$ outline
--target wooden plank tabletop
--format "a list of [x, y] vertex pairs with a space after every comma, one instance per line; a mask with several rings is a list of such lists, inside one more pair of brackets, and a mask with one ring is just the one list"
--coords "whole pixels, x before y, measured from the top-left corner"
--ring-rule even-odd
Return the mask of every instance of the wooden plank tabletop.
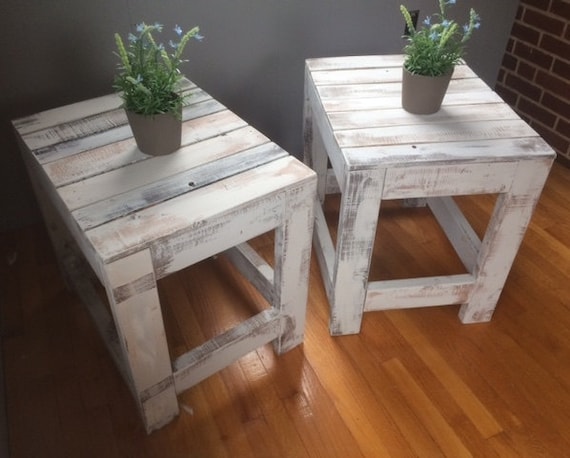
[[[45, 182], [46, 190], [76, 237], [84, 237], [102, 259], [128, 252], [196, 224], [210, 211], [221, 211], [235, 205], [237, 194], [257, 196], [261, 188], [266, 192], [277, 191], [283, 180], [292, 180], [292, 176], [304, 181], [312, 172], [305, 167], [297, 166], [285, 151], [193, 83], [186, 81], [184, 89], [190, 96], [183, 112], [182, 147], [171, 155], [154, 157], [143, 154], [137, 148], [118, 95], [114, 94], [50, 110], [14, 121], [13, 125], [27, 147], [36, 170]], [[240, 183], [232, 193], [223, 192], [235, 182]], [[247, 176], [248, 180], [231, 180], [232, 176]]]
[[513, 110], [466, 65], [457, 65], [441, 110], [431, 115], [410, 114], [401, 108], [401, 82], [403, 55], [361, 56], [307, 59], [308, 96], [318, 99], [319, 103], [312, 105], [316, 121], [322, 123], [321, 128], [328, 125], [348, 167], [352, 169], [362, 169], [397, 163], [403, 166], [420, 162], [475, 161], [489, 162], [540, 156], [553, 157], [553, 151], [526, 122], [522, 120]]

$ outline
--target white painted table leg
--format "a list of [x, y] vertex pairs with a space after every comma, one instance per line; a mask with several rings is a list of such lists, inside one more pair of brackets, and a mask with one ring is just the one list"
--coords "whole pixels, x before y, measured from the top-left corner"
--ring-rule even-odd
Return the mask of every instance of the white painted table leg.
[[519, 164], [510, 191], [499, 196], [485, 236], [482, 242], [474, 273], [477, 279], [475, 286], [468, 303], [461, 305], [459, 316], [463, 323], [473, 323], [490, 321], [500, 295], [541, 193], [550, 169], [551, 159], [541, 161], [524, 161]]
[[[77, 255], [75, 251], [75, 244], [72, 240], [68, 231], [60, 215], [49, 197], [50, 187], [47, 183], [37, 163], [28, 155], [24, 155], [24, 160], [33, 190], [36, 198], [39, 204], [39, 208], [43, 218], [45, 226], [55, 254], [59, 269], [67, 289], [72, 290], [69, 271], [70, 267], [75, 261]], [[28, 149], [20, 140], [20, 147], [24, 150]]]
[[308, 282], [311, 253], [311, 244], [313, 228], [316, 176], [314, 181], [306, 183], [302, 191], [291, 195], [291, 199], [284, 204], [284, 223], [275, 230], [275, 259], [274, 276], [275, 294], [273, 307], [280, 310], [282, 327], [279, 338], [274, 341], [274, 349], [279, 354], [284, 353], [303, 342], [304, 334], [308, 288]]
[[377, 171], [357, 171], [347, 174], [347, 181], [342, 195], [337, 237], [335, 265], [333, 270], [332, 287], [333, 298], [329, 298], [331, 306], [330, 333], [334, 335], [354, 334], [359, 333], [363, 314], [368, 282], [369, 270], [376, 232], [384, 180], [384, 175]]
[[317, 183], [317, 196], [320, 202], [323, 203], [326, 195], [327, 176], [328, 168], [328, 159], [326, 151], [324, 147], [320, 133], [313, 123], [312, 115], [309, 103], [305, 100], [304, 117], [304, 162], [316, 172], [318, 178]]
[[125, 372], [131, 375], [130, 384], [148, 433], [168, 423], [178, 412], [178, 406], [161, 310], [151, 256], [147, 249], [104, 266], [107, 277], [106, 288], [125, 363], [127, 367]]

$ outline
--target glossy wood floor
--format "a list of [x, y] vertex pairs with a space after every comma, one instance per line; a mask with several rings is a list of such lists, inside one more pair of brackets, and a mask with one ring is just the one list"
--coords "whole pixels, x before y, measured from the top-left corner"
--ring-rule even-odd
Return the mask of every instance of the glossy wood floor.
[[[313, 259], [305, 344], [278, 358], [267, 345], [181, 395], [181, 414], [174, 422], [147, 437], [129, 394], [77, 298], [64, 287], [42, 226], [2, 235], [2, 333], [10, 451], [13, 458], [85, 457], [327, 457], [512, 457], [570, 457], [570, 169], [555, 165], [491, 323], [462, 326], [457, 317], [458, 306], [366, 313], [361, 334], [334, 338], [328, 335], [328, 310], [317, 266]], [[159, 285], [173, 357], [266, 305], [221, 258], [208, 260], [163, 280]], [[377, 279], [461, 272], [461, 265], [427, 209], [403, 209], [394, 203], [385, 203], [371, 275]], [[479, 234], [484, 229], [494, 201], [493, 197], [459, 198], [459, 203]], [[272, 251], [271, 236], [263, 236], [254, 243], [268, 257]], [[334, 222], [336, 203], [330, 198], [328, 215]]]

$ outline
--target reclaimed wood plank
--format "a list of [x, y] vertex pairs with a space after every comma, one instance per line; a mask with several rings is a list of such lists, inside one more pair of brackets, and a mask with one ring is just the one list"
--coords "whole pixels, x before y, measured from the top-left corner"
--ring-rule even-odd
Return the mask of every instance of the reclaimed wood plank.
[[280, 322], [282, 318], [278, 310], [268, 309], [241, 323], [235, 327], [177, 358], [173, 362], [175, 390], [179, 393], [189, 388], [222, 369], [246, 354], [275, 339], [280, 333]]
[[481, 242], [477, 235], [451, 196], [437, 198], [429, 198], [427, 202], [431, 210], [450, 241], [459, 257], [468, 271], [473, 274], [478, 254], [481, 246]]
[[[89, 136], [48, 146], [34, 150], [34, 154], [43, 165], [53, 161], [97, 148], [103, 147], [124, 140], [129, 140], [132, 136], [130, 125], [126, 124], [106, 131], [99, 131]], [[196, 138], [196, 132], [191, 132], [191, 126], [201, 123], [201, 119], [205, 115], [203, 111], [203, 106], [199, 106], [198, 112], [193, 112], [192, 109], [182, 113], [189, 118], [182, 124], [182, 145], [196, 141], [203, 137]], [[135, 144], [130, 144], [140, 158], [149, 158], [139, 151]], [[211, 110], [212, 116], [216, 116], [217, 112], [224, 111], [218, 106], [214, 106]]]
[[[413, 126], [424, 124], [424, 119], [420, 116], [412, 116], [401, 108], [363, 110], [361, 111], [341, 111], [328, 113], [328, 118], [332, 127], [336, 131], [361, 128], [362, 126], [373, 127], [383, 127], [404, 125]], [[492, 104], [479, 104], [448, 106], [444, 109], [430, 115], [430, 123], [448, 123], [451, 119], [455, 122], [467, 123], [479, 121], [483, 118], [487, 120], [517, 120], [521, 118], [507, 105], [503, 103], [494, 103]]]
[[[465, 65], [459, 66], [452, 79], [441, 110], [432, 116], [416, 116], [401, 110], [401, 73], [402, 56], [352, 57], [311, 59], [306, 62], [305, 83], [305, 127], [310, 129], [311, 142], [306, 142], [305, 157], [322, 169], [325, 162], [324, 154], [318, 149], [319, 134], [330, 165], [328, 171], [319, 170], [319, 189], [336, 192], [332, 177], [336, 178], [341, 197], [341, 209], [353, 207], [355, 198], [347, 187], [352, 175], [362, 176], [369, 172], [369, 186], [376, 186], [376, 180], [382, 180], [378, 199], [405, 199], [443, 197], [470, 194], [509, 193], [514, 180], [519, 176], [523, 162], [532, 162], [541, 171], [540, 162], [553, 158], [552, 149], [482, 81]], [[485, 276], [478, 265], [486, 253], [485, 242], [480, 242], [467, 222], [450, 200], [433, 200], [436, 216], [464, 263], [478, 280], [472, 291], [477, 291]], [[369, 228], [356, 225], [353, 221], [364, 217], [355, 210], [348, 216], [340, 215], [337, 244], [353, 237], [362, 243], [351, 243], [351, 253], [366, 252], [369, 240], [360, 240]], [[358, 266], [356, 272], [343, 271], [344, 281], [333, 280], [331, 299], [331, 322], [335, 322], [335, 296], [346, 295], [347, 285], [361, 284], [366, 289], [368, 270]], [[337, 330], [345, 327], [358, 330], [362, 313], [361, 296], [354, 294], [352, 300], [344, 300], [344, 315], [338, 319]], [[329, 275], [322, 246], [317, 251], [317, 256], [323, 266], [323, 279], [327, 290], [328, 275], [335, 278], [346, 254], [336, 250], [336, 265]], [[329, 237], [321, 237], [321, 231], [317, 231], [316, 244], [329, 243]], [[496, 233], [491, 226], [487, 233], [491, 245]], [[475, 295], [482, 302], [483, 291]], [[449, 298], [449, 290], [441, 296]], [[461, 310], [466, 311], [469, 307], [466, 303]], [[500, 200], [498, 206], [507, 202]]]
[[344, 148], [343, 152], [350, 167], [357, 168], [375, 168], [378, 161], [387, 166], [397, 165], [401, 167], [414, 167], [421, 164], [439, 163], [443, 164], [456, 162], [468, 164], [481, 162], [486, 163], [515, 162], [523, 156], [530, 158], [543, 156], [552, 151], [549, 145], [539, 137], [535, 136], [521, 139], [494, 139], [464, 142], [460, 141], [449, 144], [438, 142], [426, 144], [421, 143], [417, 144]]
[[516, 163], [502, 162], [500, 163], [487, 163], [440, 165], [426, 165], [420, 168], [394, 167], [387, 170], [383, 195], [383, 199], [391, 199], [461, 195], [470, 194], [484, 194], [504, 192], [508, 189], [516, 173]]
[[[117, 178], [117, 174], [131, 176], [122, 186], [128, 187], [128, 183], [152, 180], [149, 176], [163, 177], [190, 168], [233, 154], [241, 149], [246, 149], [268, 141], [266, 137], [250, 126], [232, 130], [224, 135], [216, 136], [184, 146], [179, 151], [166, 156], [150, 157], [138, 151], [133, 138], [92, 150], [44, 165], [44, 169], [56, 187], [61, 187], [94, 177], [101, 181], [95, 189], [107, 186], [104, 180], [114, 181], [114, 186], [123, 181]], [[138, 163], [151, 160], [152, 163], [140, 164]]]
[[[402, 64], [391, 66], [376, 66], [371, 62], [363, 64], [362, 68], [355, 67], [351, 65], [347, 68], [338, 67], [338, 68], [323, 70], [315, 70], [313, 65], [309, 62], [309, 67], [313, 69], [312, 73], [315, 84], [320, 87], [328, 85], [357, 84], [388, 83], [393, 82], [400, 83], [402, 76]], [[453, 79], [476, 79], [477, 77], [466, 65], [459, 65], [454, 68]]]
[[482, 122], [463, 122], [459, 121], [431, 124], [427, 125], [423, 124], [415, 125], [412, 130], [408, 125], [381, 127], [369, 127], [356, 129], [335, 131], [335, 137], [341, 148], [392, 145], [397, 145], [401, 146], [407, 144], [413, 145], [436, 142], [447, 143], [458, 141], [472, 141], [507, 138], [518, 139], [528, 137], [536, 137], [536, 132], [519, 118], [511, 120], [486, 120]]
[[304, 186], [288, 193], [284, 198], [286, 202], [283, 209], [282, 221], [275, 231], [275, 240], [274, 283], [276, 294], [272, 306], [279, 310], [284, 319], [279, 337], [272, 343], [276, 354], [283, 354], [303, 342], [305, 328], [306, 312], [305, 306], [308, 295], [308, 285], [309, 267], [311, 256], [311, 243], [314, 223], [314, 208], [316, 192], [316, 175], [311, 171], [311, 176], [307, 178]]
[[[162, 261], [173, 271], [194, 263], [203, 258], [224, 250], [247, 239], [215, 237], [215, 233], [208, 232], [216, 220], [221, 227], [231, 223], [231, 218], [244, 219], [230, 226], [235, 234], [235, 227], [247, 228], [250, 223], [258, 235], [274, 228], [281, 219], [279, 208], [279, 199], [285, 186], [304, 186], [307, 180], [312, 180], [314, 173], [291, 157], [286, 157], [257, 168], [206, 187], [137, 212], [135, 217], [127, 216], [87, 231], [87, 236], [103, 259], [110, 260], [150, 243], [156, 243], [156, 249], [162, 251], [167, 259]], [[183, 263], [177, 267], [177, 263], [171, 264], [170, 250], [176, 245], [175, 234], [179, 234], [181, 238], [178, 249], [185, 251], [193, 260], [179, 260]], [[247, 208], [249, 202], [256, 202], [257, 214], [240, 214], [239, 208]], [[210, 243], [217, 243], [220, 250], [212, 250]], [[155, 259], [161, 260], [161, 256], [155, 253]], [[170, 238], [169, 243], [164, 245], [166, 238]], [[185, 242], [181, 242], [187, 237], [192, 237]], [[233, 239], [234, 244], [228, 246]]]
[[[119, 103], [109, 110], [105, 111], [101, 110], [100, 102], [114, 96], [107, 96], [100, 99], [93, 99], [81, 102], [73, 106], [77, 111], [64, 111], [68, 121], [60, 122], [60, 110], [50, 111], [38, 114], [42, 118], [42, 122], [48, 125], [47, 127], [25, 134], [25, 139], [30, 148], [39, 155], [44, 151], [49, 151], [50, 147], [69, 141], [76, 140], [117, 127], [128, 124], [124, 109], [120, 108], [120, 98], [114, 97]], [[192, 99], [192, 104], [212, 97], [199, 89], [195, 89], [187, 93], [188, 97]]]
[[[401, 83], [396, 81], [394, 82], [384, 82], [360, 84], [332, 84], [316, 86], [318, 92], [324, 104], [330, 101], [351, 101], [352, 99], [369, 98], [383, 99], [392, 96], [401, 96]], [[464, 79], [452, 79], [446, 92], [445, 105], [456, 95], [463, 95], [463, 97], [469, 97], [475, 103], [477, 103], [478, 95], [486, 96], [484, 100], [489, 100], [498, 103], [501, 99], [489, 89], [487, 85], [477, 78], [466, 78]]]
[[319, 263], [325, 290], [329, 301], [334, 298], [333, 281], [332, 281], [335, 263], [335, 249], [328, 227], [323, 210], [321, 205], [317, 205], [315, 209], [314, 236], [315, 240], [314, 247], [316, 257]]
[[88, 230], [106, 223], [115, 219], [124, 217], [145, 208], [188, 193], [280, 158], [286, 157], [287, 153], [273, 143], [265, 143], [265, 144], [215, 161], [204, 164], [174, 175], [165, 177], [156, 177], [157, 181], [119, 194], [115, 190], [110, 197], [76, 209], [71, 208], [74, 218], [83, 230]]
[[362, 56], [341, 56], [321, 58], [311, 58], [306, 60], [306, 66], [310, 69], [312, 73], [316, 73], [319, 71], [352, 68], [388, 67], [401, 66], [404, 60], [404, 55], [364, 55]]
[[539, 198], [554, 159], [554, 154], [549, 158], [533, 161], [522, 161], [518, 164], [517, 173], [509, 190], [498, 196], [494, 211], [482, 242], [475, 270], [479, 278], [468, 304], [463, 304], [459, 313], [460, 318], [463, 323], [483, 322], [490, 320], [527, 228]]
[[[114, 93], [91, 99], [77, 102], [63, 106], [49, 109], [39, 113], [17, 119], [13, 123], [16, 128], [21, 135], [28, 137], [30, 133], [43, 131], [56, 126], [62, 125], [105, 112], [109, 112], [118, 109], [122, 102], [119, 93]], [[183, 79], [180, 87], [183, 92], [192, 92], [197, 89], [196, 85], [187, 79]]]
[[105, 285], [112, 315], [115, 323], [123, 358], [128, 369], [136, 401], [148, 433], [163, 426], [174, 418], [179, 412], [171, 366], [154, 271], [152, 256], [149, 250], [144, 250], [105, 265], [106, 280]]
[[224, 256], [226, 256], [236, 268], [260, 293], [269, 303], [273, 303], [275, 299], [274, 276], [274, 269], [247, 243], [243, 243], [223, 252]]
[[340, 210], [336, 246], [336, 255], [332, 278], [334, 292], [331, 303], [331, 312], [330, 329], [331, 335], [355, 334], [360, 331], [362, 316], [368, 281], [368, 274], [378, 220], [378, 216], [385, 176], [381, 171], [372, 172], [366, 171], [356, 171], [346, 175], [342, 201]]
[[[318, 101], [318, 95], [313, 84], [310, 83], [310, 75], [306, 75], [307, 83], [305, 94], [306, 99], [305, 103], [311, 106], [310, 114], [311, 116], [311, 121], [305, 121], [305, 126], [311, 125], [311, 134], [304, 146], [308, 149], [306, 156], [311, 158], [311, 163], [317, 167], [317, 172], [321, 182], [319, 192], [322, 193], [322, 180], [325, 173], [323, 169], [329, 161], [335, 172], [339, 186], [342, 188], [345, 182], [344, 177], [346, 171], [345, 162], [342, 158], [341, 150], [330, 129], [324, 108]], [[319, 193], [319, 197], [321, 200], [325, 197]], [[334, 150], [334, 153], [328, 153]]]
[[[95, 175], [89, 178], [60, 187], [58, 192], [70, 210], [74, 210], [101, 200], [116, 196], [142, 186], [150, 184], [156, 175], [158, 180], [167, 178], [169, 174], [175, 175], [178, 167], [192, 167], [194, 161], [193, 157], [187, 158], [185, 154], [174, 154], [163, 157], [157, 157], [133, 166], [126, 166], [122, 168], [111, 170], [107, 173]], [[245, 126], [243, 121], [232, 114], [225, 115], [232, 112], [224, 112], [219, 114], [201, 118], [194, 123], [183, 125], [183, 137], [185, 130], [192, 138], [192, 144], [200, 142], [205, 139], [212, 139]], [[265, 138], [251, 131], [249, 138], [244, 135], [249, 132], [240, 131], [241, 134], [256, 146], [269, 141]], [[210, 142], [205, 145], [221, 148], [228, 146], [223, 142]], [[197, 157], [209, 162], [208, 157], [203, 154]], [[194, 128], [200, 130], [202, 134], [193, 132]], [[205, 150], [215, 157], [218, 153], [212, 154], [211, 150]], [[197, 149], [201, 145], [196, 145]], [[164, 166], [165, 170], [161, 170]]]
[[364, 308], [364, 312], [394, 309], [435, 306], [466, 303], [475, 282], [475, 276], [468, 274], [455, 275], [380, 281], [369, 282]]

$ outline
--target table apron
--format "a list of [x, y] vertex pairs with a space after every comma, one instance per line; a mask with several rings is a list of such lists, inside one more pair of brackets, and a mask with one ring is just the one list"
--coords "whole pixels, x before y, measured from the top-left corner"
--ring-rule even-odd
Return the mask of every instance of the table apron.
[[516, 174], [518, 162], [507, 162], [477, 163], [472, 164], [426, 165], [415, 167], [394, 167], [386, 170], [385, 181], [382, 195], [382, 199], [394, 199], [420, 197], [429, 197], [459, 195], [488, 194], [508, 192]]

